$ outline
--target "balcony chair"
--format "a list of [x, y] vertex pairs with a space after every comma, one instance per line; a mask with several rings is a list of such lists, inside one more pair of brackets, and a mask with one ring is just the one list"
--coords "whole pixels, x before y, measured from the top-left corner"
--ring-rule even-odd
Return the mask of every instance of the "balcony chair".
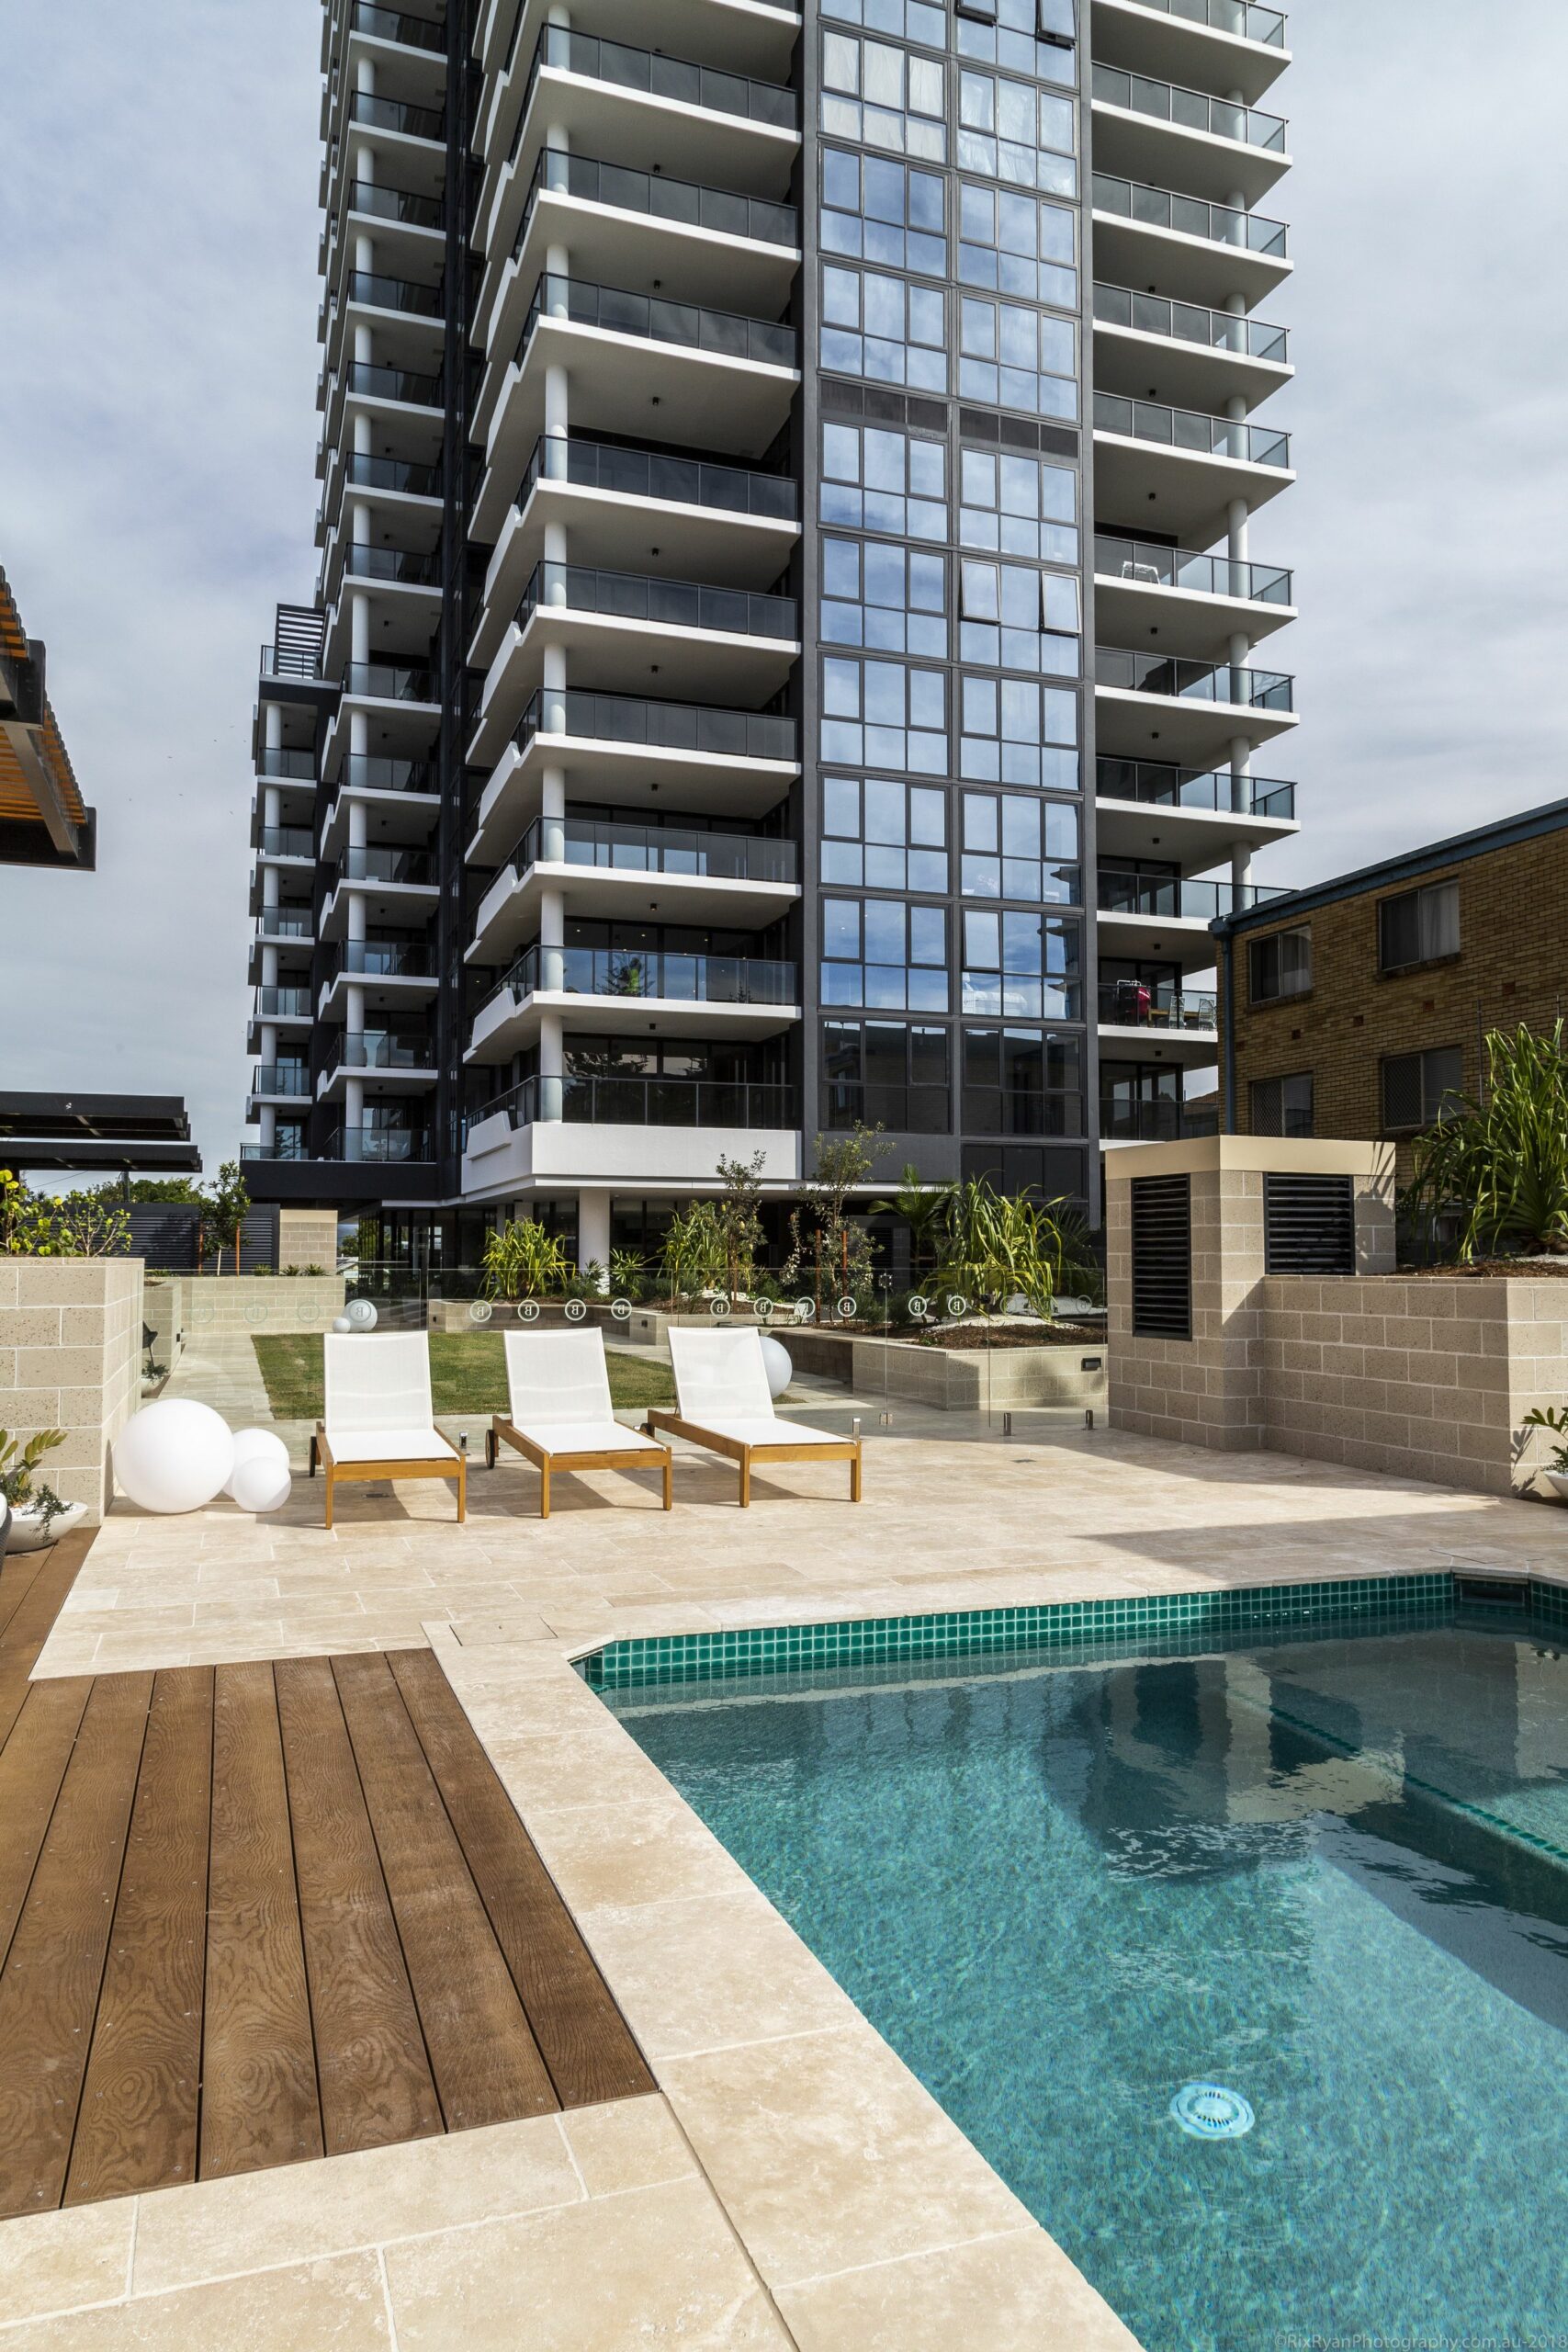
[[859, 1502], [862, 1495], [862, 1442], [776, 1417], [758, 1329], [750, 1326], [729, 1329], [670, 1329], [669, 1337], [678, 1397], [677, 1409], [650, 1408], [646, 1424], [649, 1435], [663, 1430], [739, 1463], [740, 1505], [750, 1506], [752, 1464], [802, 1460], [849, 1460], [851, 1501]]
[[664, 1510], [672, 1509], [672, 1461], [670, 1448], [615, 1419], [602, 1331], [595, 1329], [508, 1332], [504, 1340], [509, 1392], [509, 1414], [495, 1413], [486, 1438], [487, 1467], [495, 1467], [501, 1441], [513, 1447], [538, 1468], [541, 1479], [540, 1517], [550, 1516], [551, 1473], [606, 1468], [661, 1470]]
[[328, 1334], [324, 1340], [324, 1417], [310, 1442], [310, 1475], [314, 1477], [319, 1463], [325, 1472], [325, 1527], [333, 1528], [335, 1484], [437, 1478], [457, 1480], [458, 1522], [466, 1521], [466, 1459], [434, 1426], [428, 1336], [423, 1332], [383, 1334]]

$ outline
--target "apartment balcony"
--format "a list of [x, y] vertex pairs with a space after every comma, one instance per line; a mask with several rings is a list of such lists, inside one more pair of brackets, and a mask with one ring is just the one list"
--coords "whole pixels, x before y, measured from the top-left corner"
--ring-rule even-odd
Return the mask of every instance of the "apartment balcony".
[[335, 857], [349, 846], [350, 809], [357, 804], [365, 808], [367, 831], [375, 834], [378, 845], [420, 846], [429, 842], [440, 812], [439, 776], [433, 762], [423, 758], [393, 758], [367, 754], [347, 754], [332, 792], [321, 839], [323, 856]]
[[345, 175], [340, 182], [336, 206], [330, 210], [318, 252], [319, 274], [329, 283], [342, 266], [338, 254], [361, 234], [374, 237], [377, 260], [386, 274], [418, 279], [439, 270], [445, 255], [446, 209], [444, 196], [428, 188], [402, 187], [379, 181], [350, 178]]
[[487, 674], [468, 757], [480, 764], [497, 758], [521, 706], [541, 681], [547, 648], [564, 650], [570, 675], [586, 690], [607, 689], [650, 670], [673, 695], [719, 688], [741, 705], [763, 703], [782, 688], [801, 651], [799, 610], [794, 598], [570, 564], [544, 563], [532, 575], [513, 624]]
[[329, 672], [346, 671], [353, 637], [353, 607], [357, 594], [369, 598], [370, 640], [378, 650], [378, 666], [417, 667], [423, 663], [437, 629], [442, 613], [442, 563], [438, 547], [411, 548], [334, 537], [326, 548], [320, 584], [329, 617], [322, 659]]
[[800, 1018], [798, 967], [789, 960], [689, 953], [536, 946], [527, 948], [474, 1012], [468, 1061], [499, 1063], [538, 1038], [541, 1013], [553, 1011], [570, 1015], [573, 1027], [611, 1035], [707, 1036], [716, 1033], [728, 1039], [775, 1035]]
[[[787, 81], [793, 51], [802, 29], [801, 12], [779, 0], [746, 0], [738, 7], [732, 0], [661, 0], [659, 27], [674, 55], [713, 56], [733, 70], [783, 83]], [[474, 51], [487, 72], [502, 79], [502, 69], [530, 57], [550, 10], [550, 0], [525, 0], [515, 11], [508, 0], [479, 0]], [[619, 0], [587, 0], [573, 10], [573, 19], [590, 29], [615, 29], [626, 15]]]
[[[1207, 1123], [1189, 1114], [1181, 1099], [1166, 1097], [1134, 1100], [1113, 1097], [1102, 1098], [1100, 1106], [1100, 1139], [1102, 1147], [1112, 1148], [1134, 1143], [1171, 1142], [1215, 1132], [1212, 1113]], [[1209, 1061], [1214, 1059], [1213, 1048], [1209, 1049]]]
[[349, 1079], [359, 1080], [366, 1098], [393, 1098], [429, 1091], [438, 1078], [435, 1049], [427, 1035], [379, 1028], [350, 1033], [345, 1030], [331, 1033], [324, 1061], [316, 1081], [317, 1100], [335, 1102], [345, 1099]]
[[263, 1105], [294, 1112], [309, 1104], [310, 1085], [310, 1071], [302, 1065], [263, 1065], [254, 1069], [247, 1096], [246, 1120], [254, 1120]]
[[346, 755], [351, 717], [358, 710], [366, 714], [378, 754], [393, 758], [428, 757], [440, 715], [437, 681], [424, 661], [345, 662], [341, 675], [341, 694], [326, 731], [322, 750], [322, 774], [335, 775], [340, 759]]
[[276, 866], [286, 871], [313, 868], [316, 860], [312, 832], [308, 827], [253, 824], [252, 842], [258, 866]]
[[[540, 28], [526, 77], [513, 73], [497, 92], [494, 111], [483, 127], [483, 153], [492, 159], [477, 210], [489, 253], [510, 251], [522, 220], [526, 196], [549, 130], [563, 131], [567, 147], [575, 153], [612, 155], [631, 171], [653, 173], [678, 158], [682, 173], [706, 186], [737, 189], [776, 200], [785, 198], [800, 143], [799, 102], [794, 90], [778, 82], [693, 61], [671, 50], [655, 52], [560, 26]], [[725, 45], [739, 10], [710, 27], [708, 46]], [[671, 39], [665, 8], [658, 24], [662, 39]]]
[[254, 918], [254, 930], [249, 949], [248, 976], [253, 986], [263, 982], [266, 951], [273, 950], [279, 982], [292, 981], [307, 973], [315, 944], [315, 927], [312, 910], [310, 906], [263, 904]]
[[1177, 188], [1225, 204], [1242, 197], [1248, 209], [1261, 202], [1291, 166], [1287, 124], [1281, 118], [1194, 89], [1097, 62], [1091, 71], [1094, 162], [1101, 170], [1147, 185]]
[[343, 1023], [346, 1019], [349, 988], [360, 989], [366, 1012], [408, 1013], [411, 1008], [423, 1008], [439, 985], [432, 949], [424, 943], [344, 939], [333, 950], [328, 975], [319, 992], [315, 1013], [321, 1022]]
[[313, 791], [316, 784], [315, 754], [313, 749], [263, 745], [258, 745], [255, 755], [254, 771], [258, 779], [288, 786], [304, 786]]
[[783, 310], [801, 261], [799, 212], [792, 205], [550, 148], [539, 154], [525, 200], [522, 222], [506, 260], [496, 254], [477, 311], [482, 334], [491, 346], [506, 347], [524, 325], [529, 296], [554, 244], [570, 248], [574, 274], [600, 281], [633, 275], [644, 283], [678, 287], [683, 298], [724, 309]]
[[1289, 435], [1270, 427], [1096, 390], [1093, 412], [1097, 520], [1102, 530], [1133, 524], [1133, 517], [1169, 534], [1180, 547], [1207, 548], [1225, 534], [1231, 503], [1241, 498], [1254, 511], [1293, 484]]
[[443, 492], [440, 464], [355, 451], [340, 442], [327, 449], [324, 463], [324, 486], [316, 518], [316, 544], [323, 548], [340, 529], [345, 492], [358, 492], [356, 503], [367, 503], [378, 524], [396, 528], [411, 518], [439, 529]]
[[1116, 284], [1157, 281], [1175, 287], [1186, 298], [1222, 308], [1231, 297], [1240, 295], [1250, 308], [1274, 291], [1292, 275], [1287, 224], [1279, 220], [1097, 171], [1091, 179], [1095, 261]]
[[545, 376], [551, 364], [566, 367], [570, 379], [572, 422], [577, 428], [637, 441], [668, 420], [688, 443], [728, 455], [754, 456], [768, 447], [787, 418], [799, 380], [797, 339], [792, 328], [771, 321], [547, 274], [538, 281], [515, 355], [510, 363], [492, 362], [490, 380], [494, 406], [487, 428], [481, 415], [477, 429], [487, 434], [487, 475], [476, 504], [472, 534], [481, 539], [494, 536], [545, 425]]
[[1253, 409], [1292, 379], [1286, 331], [1258, 320], [1120, 286], [1097, 283], [1092, 291], [1096, 384], [1104, 393], [1143, 398], [1145, 391], [1181, 406], [1218, 407], [1238, 398]]
[[755, 819], [781, 801], [799, 773], [798, 730], [795, 720], [777, 715], [571, 690], [536, 694], [493, 771], [479, 803], [468, 859], [483, 865], [503, 854], [540, 808], [541, 777], [547, 766], [562, 771], [570, 800], [637, 804], [646, 809], [652, 785], [677, 793], [682, 808]]
[[1294, 784], [1250, 776], [1236, 777], [1224, 769], [1197, 773], [1171, 765], [1101, 757], [1096, 764], [1096, 835], [1099, 856], [1109, 865], [1147, 859], [1176, 863], [1184, 874], [1202, 873], [1241, 850], [1254, 851], [1297, 833]]
[[545, 890], [559, 891], [572, 917], [640, 919], [689, 925], [765, 926], [776, 921], [800, 895], [795, 844], [774, 838], [570, 817], [535, 820], [495, 876], [479, 907], [468, 960], [493, 964], [538, 933], [540, 902]]
[[254, 1055], [264, 1051], [264, 1028], [283, 1029], [291, 1039], [299, 1039], [308, 1033], [314, 1020], [314, 1010], [308, 987], [278, 984], [255, 987], [247, 1033], [248, 1050]]
[[1126, 981], [1100, 982], [1098, 989], [1098, 1025], [1101, 1060], [1164, 1061], [1181, 1067], [1205, 1068], [1215, 1061], [1218, 1044], [1218, 1003], [1213, 993]]
[[737, 588], [762, 588], [781, 575], [800, 536], [798, 487], [792, 478], [716, 462], [556, 435], [537, 441], [491, 557], [480, 619], [469, 660], [487, 666], [543, 552], [547, 525], [557, 522], [568, 529], [572, 555], [586, 564], [621, 569], [628, 556], [656, 550], [672, 574]]
[[318, 312], [318, 331], [328, 371], [339, 369], [353, 352], [355, 332], [363, 325], [374, 332], [378, 356], [400, 365], [431, 372], [439, 365], [445, 331], [445, 292], [440, 283], [350, 267], [342, 270]]
[[1292, 576], [1288, 570], [1096, 533], [1093, 554], [1097, 623], [1112, 640], [1126, 643], [1157, 631], [1162, 647], [1174, 654], [1218, 662], [1227, 657], [1232, 638], [1238, 634], [1257, 642], [1295, 619]]
[[1248, 105], [1256, 106], [1292, 62], [1285, 15], [1247, 0], [1092, 0], [1092, 49], [1096, 62], [1168, 76], [1169, 81], [1237, 93]]
[[1146, 757], [1200, 767], [1214, 763], [1238, 738], [1255, 747], [1295, 727], [1292, 679], [1282, 673], [1226, 663], [1215, 664], [1097, 646], [1094, 660], [1097, 745], [1108, 756], [1133, 759]]
[[788, 1085], [629, 1079], [534, 1079], [483, 1105], [469, 1118], [464, 1147], [464, 1196], [497, 1197], [534, 1182], [563, 1185], [585, 1182], [710, 1190], [717, 1159], [763, 1157], [762, 1180], [769, 1184], [795, 1184], [802, 1174], [797, 1093]]
[[1219, 917], [1265, 903], [1283, 894], [1280, 889], [1264, 886], [1140, 873], [1100, 864], [1096, 876], [1097, 934], [1100, 955], [1113, 957], [1157, 955], [1187, 970], [1205, 970], [1215, 963], [1210, 926]]
[[345, 848], [330, 872], [321, 919], [321, 936], [328, 940], [346, 937], [351, 899], [359, 902], [367, 924], [409, 926], [426, 919], [438, 902], [440, 892], [434, 859], [428, 849], [379, 845]]

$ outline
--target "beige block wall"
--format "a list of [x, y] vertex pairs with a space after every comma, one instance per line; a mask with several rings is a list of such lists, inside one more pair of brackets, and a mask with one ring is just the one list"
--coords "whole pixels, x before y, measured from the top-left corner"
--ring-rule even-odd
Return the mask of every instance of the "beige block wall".
[[338, 1216], [336, 1211], [283, 1207], [279, 1211], [278, 1272], [313, 1264], [331, 1272], [337, 1263]]
[[1521, 1426], [1532, 1408], [1568, 1402], [1568, 1283], [1463, 1277], [1356, 1280], [1269, 1277], [1263, 1285], [1261, 1365], [1267, 1406], [1266, 1443], [1281, 1451], [1473, 1490], [1501, 1493], [1533, 1491], [1551, 1441]]
[[109, 1501], [109, 1452], [114, 1440], [141, 1403], [143, 1261], [121, 1259], [91, 1260], [0, 1258], [0, 1427], [25, 1438], [49, 1427], [65, 1429], [65, 1442], [48, 1455], [39, 1473], [66, 1503], [85, 1503], [90, 1522], [100, 1521]]
[[[159, 1330], [166, 1320], [175, 1337], [175, 1347], [198, 1345], [202, 1338], [243, 1333], [253, 1336], [302, 1331], [323, 1332], [344, 1313], [347, 1281], [341, 1275], [305, 1277], [220, 1275], [173, 1278], [160, 1287]], [[159, 1359], [173, 1363], [175, 1355], [169, 1351]]]

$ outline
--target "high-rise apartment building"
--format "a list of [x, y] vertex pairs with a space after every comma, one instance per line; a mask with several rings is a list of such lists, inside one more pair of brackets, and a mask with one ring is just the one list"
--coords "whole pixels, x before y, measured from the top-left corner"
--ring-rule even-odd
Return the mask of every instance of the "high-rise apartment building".
[[1183, 1072], [1216, 1062], [1211, 919], [1249, 901], [1253, 852], [1294, 830], [1293, 788], [1257, 771], [1295, 717], [1267, 639], [1293, 616], [1290, 571], [1251, 560], [1250, 518], [1292, 480], [1287, 437], [1254, 414], [1292, 372], [1269, 305], [1292, 268], [1270, 195], [1289, 163], [1286, 123], [1262, 106], [1289, 61], [1285, 18], [1247, 0], [454, 0], [446, 17], [327, 0], [323, 29], [320, 575], [314, 605], [282, 609], [262, 663], [256, 729], [253, 1189], [258, 1196], [383, 1208], [383, 1253], [433, 1265], [468, 1259], [495, 1213], [541, 1215], [590, 1259], [652, 1243], [673, 1202], [713, 1188], [716, 1159], [763, 1154], [769, 1190], [787, 1192], [825, 1135], [863, 1119], [887, 1131], [885, 1163], [1098, 1201], [1100, 1148], [1179, 1131]]

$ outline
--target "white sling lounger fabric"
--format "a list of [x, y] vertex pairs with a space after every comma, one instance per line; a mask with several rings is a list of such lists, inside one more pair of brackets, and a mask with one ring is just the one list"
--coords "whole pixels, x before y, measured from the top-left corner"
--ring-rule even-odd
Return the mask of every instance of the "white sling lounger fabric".
[[338, 1463], [457, 1458], [457, 1451], [434, 1427], [427, 1335], [421, 1333], [327, 1334], [324, 1342], [324, 1429], [331, 1452]]
[[595, 1329], [509, 1332], [504, 1338], [512, 1424], [543, 1451], [560, 1455], [614, 1451], [647, 1453], [660, 1459], [668, 1449], [615, 1419], [602, 1332]]
[[841, 1435], [778, 1418], [774, 1410], [759, 1332], [754, 1326], [705, 1329], [670, 1326], [669, 1338], [681, 1419], [753, 1448], [800, 1442], [843, 1443]]

